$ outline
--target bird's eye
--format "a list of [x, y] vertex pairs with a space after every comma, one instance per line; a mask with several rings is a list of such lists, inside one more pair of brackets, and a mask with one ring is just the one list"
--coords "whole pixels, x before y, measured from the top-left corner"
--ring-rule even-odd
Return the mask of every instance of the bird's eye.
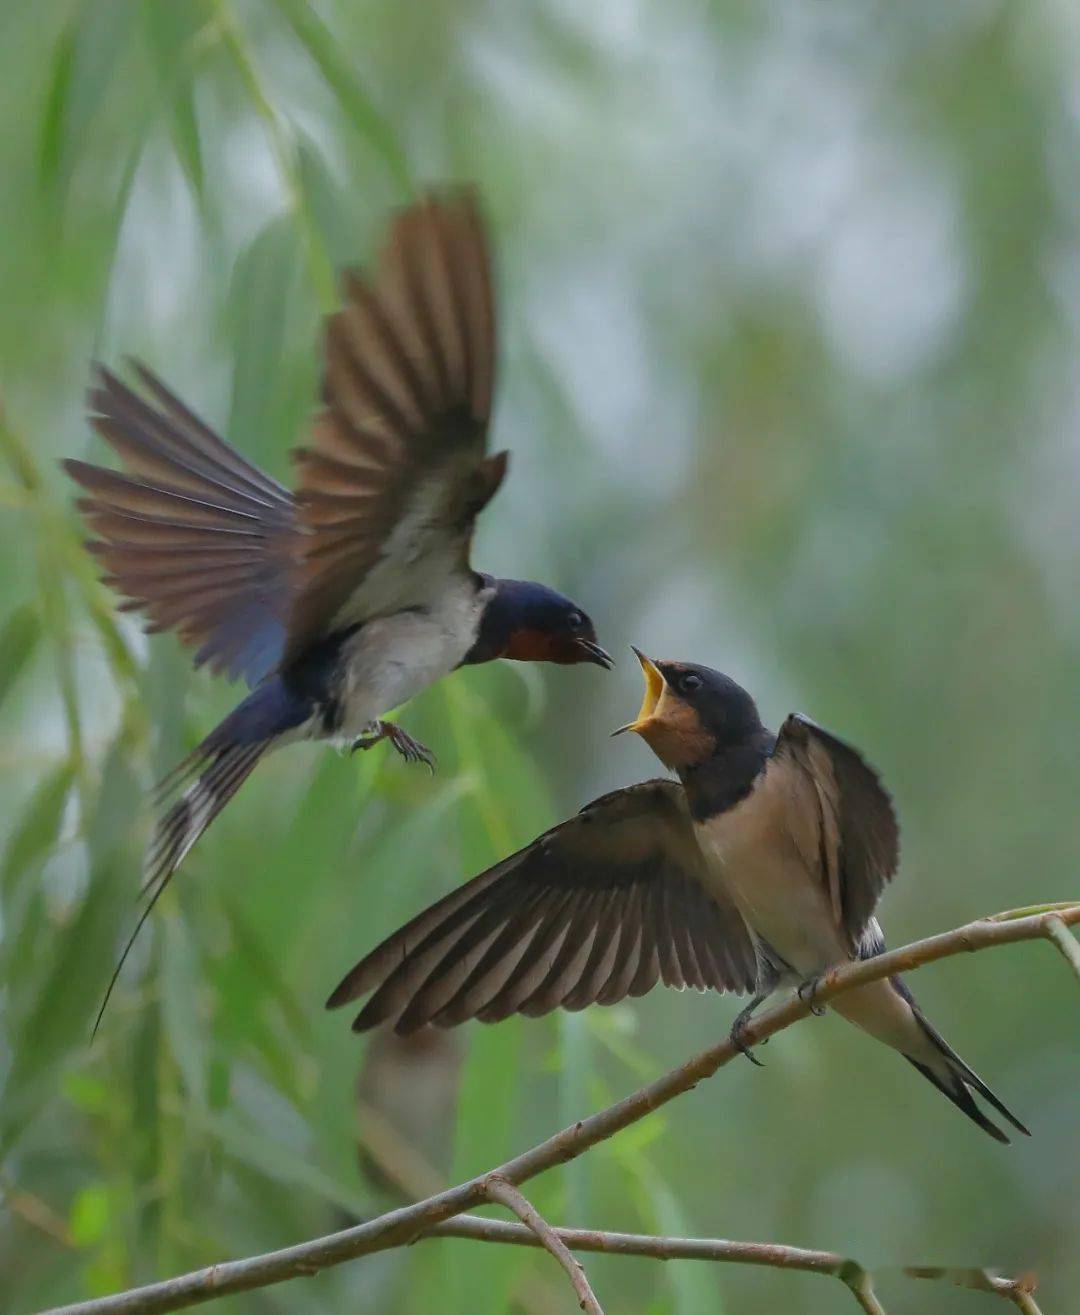
[[579, 630], [584, 624], [584, 618], [580, 612], [574, 611], [567, 618], [567, 625], [572, 630]]
[[702, 683], [701, 677], [694, 673], [688, 673], [681, 678], [680, 687], [683, 693], [689, 694], [699, 689]]

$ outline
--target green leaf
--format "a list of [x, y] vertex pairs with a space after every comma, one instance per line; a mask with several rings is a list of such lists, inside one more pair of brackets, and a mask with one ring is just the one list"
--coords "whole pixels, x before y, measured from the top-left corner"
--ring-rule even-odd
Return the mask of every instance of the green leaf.
[[39, 178], [43, 187], [54, 187], [59, 179], [62, 161], [66, 154], [67, 121], [78, 29], [77, 16], [66, 25], [55, 46], [38, 149], [38, 166]]
[[50, 192], [58, 213], [63, 213], [72, 172], [84, 152], [86, 138], [114, 81], [115, 68], [128, 49], [131, 27], [127, 20], [126, 0], [94, 0], [78, 9], [63, 30], [54, 50], [38, 148], [38, 173], [42, 189]]
[[[452, 1181], [459, 1181], [502, 1162], [513, 1153], [517, 1116], [522, 1090], [522, 1019], [514, 1017], [496, 1027], [473, 1026], [461, 1081]], [[444, 1274], [448, 1310], [498, 1312], [507, 1310], [520, 1272], [531, 1262], [528, 1252], [495, 1257], [482, 1268], [459, 1263], [449, 1266]], [[517, 1248], [506, 1248], [506, 1252], [517, 1253]]]
[[144, 0], [142, 12], [152, 58], [170, 101], [169, 130], [179, 160], [195, 196], [201, 201], [204, 195], [204, 172], [201, 139], [195, 101], [196, 44], [203, 25], [203, 14], [199, 5], [163, 3], [158, 0]]
[[87, 1185], [76, 1193], [69, 1212], [69, 1225], [72, 1239], [79, 1247], [88, 1247], [102, 1240], [110, 1226], [110, 1198], [107, 1186], [99, 1181]]
[[183, 1079], [187, 1098], [199, 1106], [205, 1106], [208, 1089], [208, 1061], [205, 1024], [199, 1013], [199, 1000], [204, 984], [200, 975], [200, 967], [189, 930], [181, 917], [167, 915], [163, 920], [163, 944], [161, 1010], [165, 1034]]
[[114, 749], [106, 763], [101, 788], [86, 827], [92, 866], [90, 880], [81, 902], [65, 923], [46, 923], [38, 904], [36, 955], [18, 976], [16, 1007], [9, 1009], [7, 1024], [12, 1057], [0, 1097], [0, 1156], [6, 1153], [28, 1124], [43, 1110], [49, 1097], [57, 1092], [58, 1069], [89, 1044], [90, 1022], [111, 969], [117, 933], [131, 893], [128, 868], [118, 860], [132, 820], [131, 802], [134, 786], [123, 752]]
[[16, 824], [4, 851], [0, 874], [0, 882], [5, 900], [11, 899], [16, 880], [51, 851], [57, 840], [62, 823], [66, 804], [75, 774], [74, 766], [70, 761], [66, 761], [40, 782]]
[[263, 1134], [252, 1127], [250, 1123], [228, 1114], [211, 1114], [199, 1112], [192, 1117], [194, 1123], [217, 1138], [228, 1155], [269, 1178], [312, 1194], [318, 1198], [362, 1217], [370, 1211], [370, 1200], [330, 1173], [311, 1163], [309, 1157], [288, 1145], [283, 1138]]
[[407, 196], [414, 190], [405, 155], [395, 134], [376, 106], [342, 52], [342, 48], [320, 18], [314, 6], [303, 0], [275, 0], [277, 7], [335, 95], [346, 120], [373, 149]]
[[27, 1124], [56, 1090], [55, 1071], [79, 1045], [89, 1043], [90, 1021], [108, 974], [121, 900], [117, 898], [120, 887], [119, 874], [114, 866], [98, 869], [75, 918], [52, 935], [50, 965], [32, 1006], [13, 1037], [14, 1058], [0, 1100], [0, 1155], [6, 1154]]
[[249, 455], [266, 447], [267, 435], [277, 432], [281, 424], [282, 400], [282, 359], [287, 343], [286, 328], [299, 287], [298, 275], [303, 263], [301, 243], [289, 216], [279, 216], [266, 225], [237, 263], [230, 288], [229, 305], [235, 350], [231, 406], [227, 432], [235, 446]]
[[32, 654], [41, 635], [41, 623], [38, 611], [34, 604], [27, 602], [17, 607], [8, 617], [0, 631], [0, 705], [2, 705]]

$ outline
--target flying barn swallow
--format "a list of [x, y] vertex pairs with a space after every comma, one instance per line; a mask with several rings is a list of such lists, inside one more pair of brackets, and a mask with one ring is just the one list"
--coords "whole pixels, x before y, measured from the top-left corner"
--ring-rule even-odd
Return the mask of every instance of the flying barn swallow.
[[[748, 1054], [742, 1032], [753, 1010], [778, 987], [796, 985], [804, 995], [831, 966], [880, 954], [885, 946], [874, 908], [898, 864], [898, 826], [890, 798], [875, 772], [855, 749], [800, 715], [788, 716], [777, 736], [763, 727], [753, 698], [731, 678], [703, 666], [652, 660], [638, 653], [647, 684], [639, 716], [621, 730], [639, 733], [679, 780], [655, 779], [607, 795], [427, 909], [359, 962], [330, 996], [329, 1008], [372, 994], [352, 1026], [360, 1032], [385, 1022], [406, 1034], [428, 1023], [448, 1027], [473, 1017], [493, 1022], [516, 1012], [531, 1016], [642, 995], [656, 984], [754, 994], [732, 1027], [732, 1041]], [[927, 1021], [902, 979], [894, 977], [836, 996], [830, 1007], [869, 1034], [897, 1050], [983, 1130], [1003, 1143], [1009, 1140], [975, 1102], [974, 1092], [1023, 1134], [1026, 1129]]]
[[97, 538], [89, 545], [127, 609], [146, 613], [151, 631], [173, 629], [196, 650], [195, 664], [246, 682], [252, 691], [167, 778], [145, 872], [152, 903], [195, 842], [266, 753], [296, 740], [326, 739], [364, 749], [385, 738], [408, 760], [434, 761], [424, 746], [382, 716], [458, 666], [500, 658], [612, 666], [583, 607], [542, 585], [478, 573], [469, 562], [474, 523], [505, 477], [508, 453], [488, 454], [488, 427], [495, 376], [495, 311], [486, 233], [471, 190], [446, 188], [397, 214], [372, 277], [349, 271], [342, 280], [343, 307], [325, 323], [322, 401], [306, 446], [296, 449], [297, 487], [293, 493], [246, 461], [143, 366], [135, 365], [141, 396], [103, 368], [90, 394], [91, 422], [124, 463], [122, 473], [73, 460], [63, 464], [87, 495], [78, 504]]

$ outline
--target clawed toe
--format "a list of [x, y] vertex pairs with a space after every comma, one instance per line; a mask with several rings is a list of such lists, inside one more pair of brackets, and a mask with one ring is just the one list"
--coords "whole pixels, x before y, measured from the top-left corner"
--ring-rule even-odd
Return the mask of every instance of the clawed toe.
[[372, 748], [384, 740], [388, 741], [406, 762], [413, 763], [419, 762], [427, 766], [434, 776], [436, 762], [435, 755], [424, 745], [405, 731], [395, 723], [381, 721], [369, 723], [374, 729], [369, 733], [361, 735], [352, 741], [350, 748], [351, 753]]
[[822, 976], [816, 976], [808, 979], [799, 985], [797, 992], [799, 999], [808, 1004], [811, 1014], [816, 1017], [823, 1016], [826, 1012], [824, 1007], [816, 1004], [816, 995], [823, 981]]
[[422, 763], [427, 766], [430, 772], [434, 775], [436, 762], [435, 755], [422, 743], [410, 735], [395, 724], [391, 724], [387, 732], [387, 737], [406, 762], [413, 763]]
[[753, 1064], [758, 1067], [765, 1067], [764, 1062], [755, 1055], [751, 1046], [745, 1041], [743, 1025], [736, 1023], [730, 1031], [729, 1038], [732, 1045]]

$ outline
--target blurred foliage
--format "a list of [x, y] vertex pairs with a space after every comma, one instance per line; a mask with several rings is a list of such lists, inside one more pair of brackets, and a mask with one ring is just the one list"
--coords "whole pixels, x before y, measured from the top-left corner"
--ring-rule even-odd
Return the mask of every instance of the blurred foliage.
[[[368, 256], [389, 208], [425, 180], [472, 177], [483, 187], [498, 240], [504, 345], [496, 440], [514, 448], [513, 476], [481, 528], [477, 563], [552, 581], [586, 602], [607, 642], [721, 665], [753, 689], [772, 723], [797, 706], [865, 746], [895, 790], [905, 823], [905, 870], [884, 911], [895, 942], [998, 908], [1075, 895], [1080, 446], [1080, 22], [1056, 0], [793, 4], [443, 0], [44, 0], [0, 14], [0, 292], [0, 764], [0, 1305], [20, 1313], [322, 1232], [380, 1210], [425, 1177], [475, 1173], [726, 1031], [731, 1003], [659, 992], [632, 1007], [464, 1032], [454, 1141], [418, 1164], [393, 1148], [432, 1145], [356, 1099], [365, 1045], [320, 1004], [347, 965], [415, 909], [596, 793], [656, 770], [643, 747], [603, 738], [638, 702], [635, 669], [460, 672], [405, 711], [405, 722], [440, 753], [434, 781], [378, 752], [349, 760], [297, 747], [267, 762], [189, 860], [141, 939], [95, 1045], [88, 1027], [133, 906], [152, 781], [224, 713], [235, 693], [191, 674], [174, 640], [145, 641], [96, 583], [55, 457], [100, 453], [81, 415], [90, 359], [141, 355], [250, 456], [281, 477], [314, 400], [318, 317], [333, 301], [333, 270]], [[763, 1073], [742, 1065], [535, 1188], [536, 1203], [558, 1222], [788, 1241], [849, 1251], [865, 1263], [995, 1264], [1041, 1275], [1046, 1308], [1064, 1310], [1080, 1281], [1075, 997], [1055, 955], [1030, 946], [925, 971], [917, 986], [931, 1016], [1034, 1128], [1033, 1141], [1002, 1151], [884, 1051], [832, 1020], [799, 1027], [770, 1047]], [[568, 1303], [546, 1256], [447, 1241], [221, 1303], [225, 1311], [550, 1311]], [[636, 1314], [846, 1310], [845, 1294], [808, 1276], [595, 1257], [589, 1271], [609, 1309]], [[953, 1314], [988, 1309], [980, 1294], [897, 1289], [889, 1309]]]

